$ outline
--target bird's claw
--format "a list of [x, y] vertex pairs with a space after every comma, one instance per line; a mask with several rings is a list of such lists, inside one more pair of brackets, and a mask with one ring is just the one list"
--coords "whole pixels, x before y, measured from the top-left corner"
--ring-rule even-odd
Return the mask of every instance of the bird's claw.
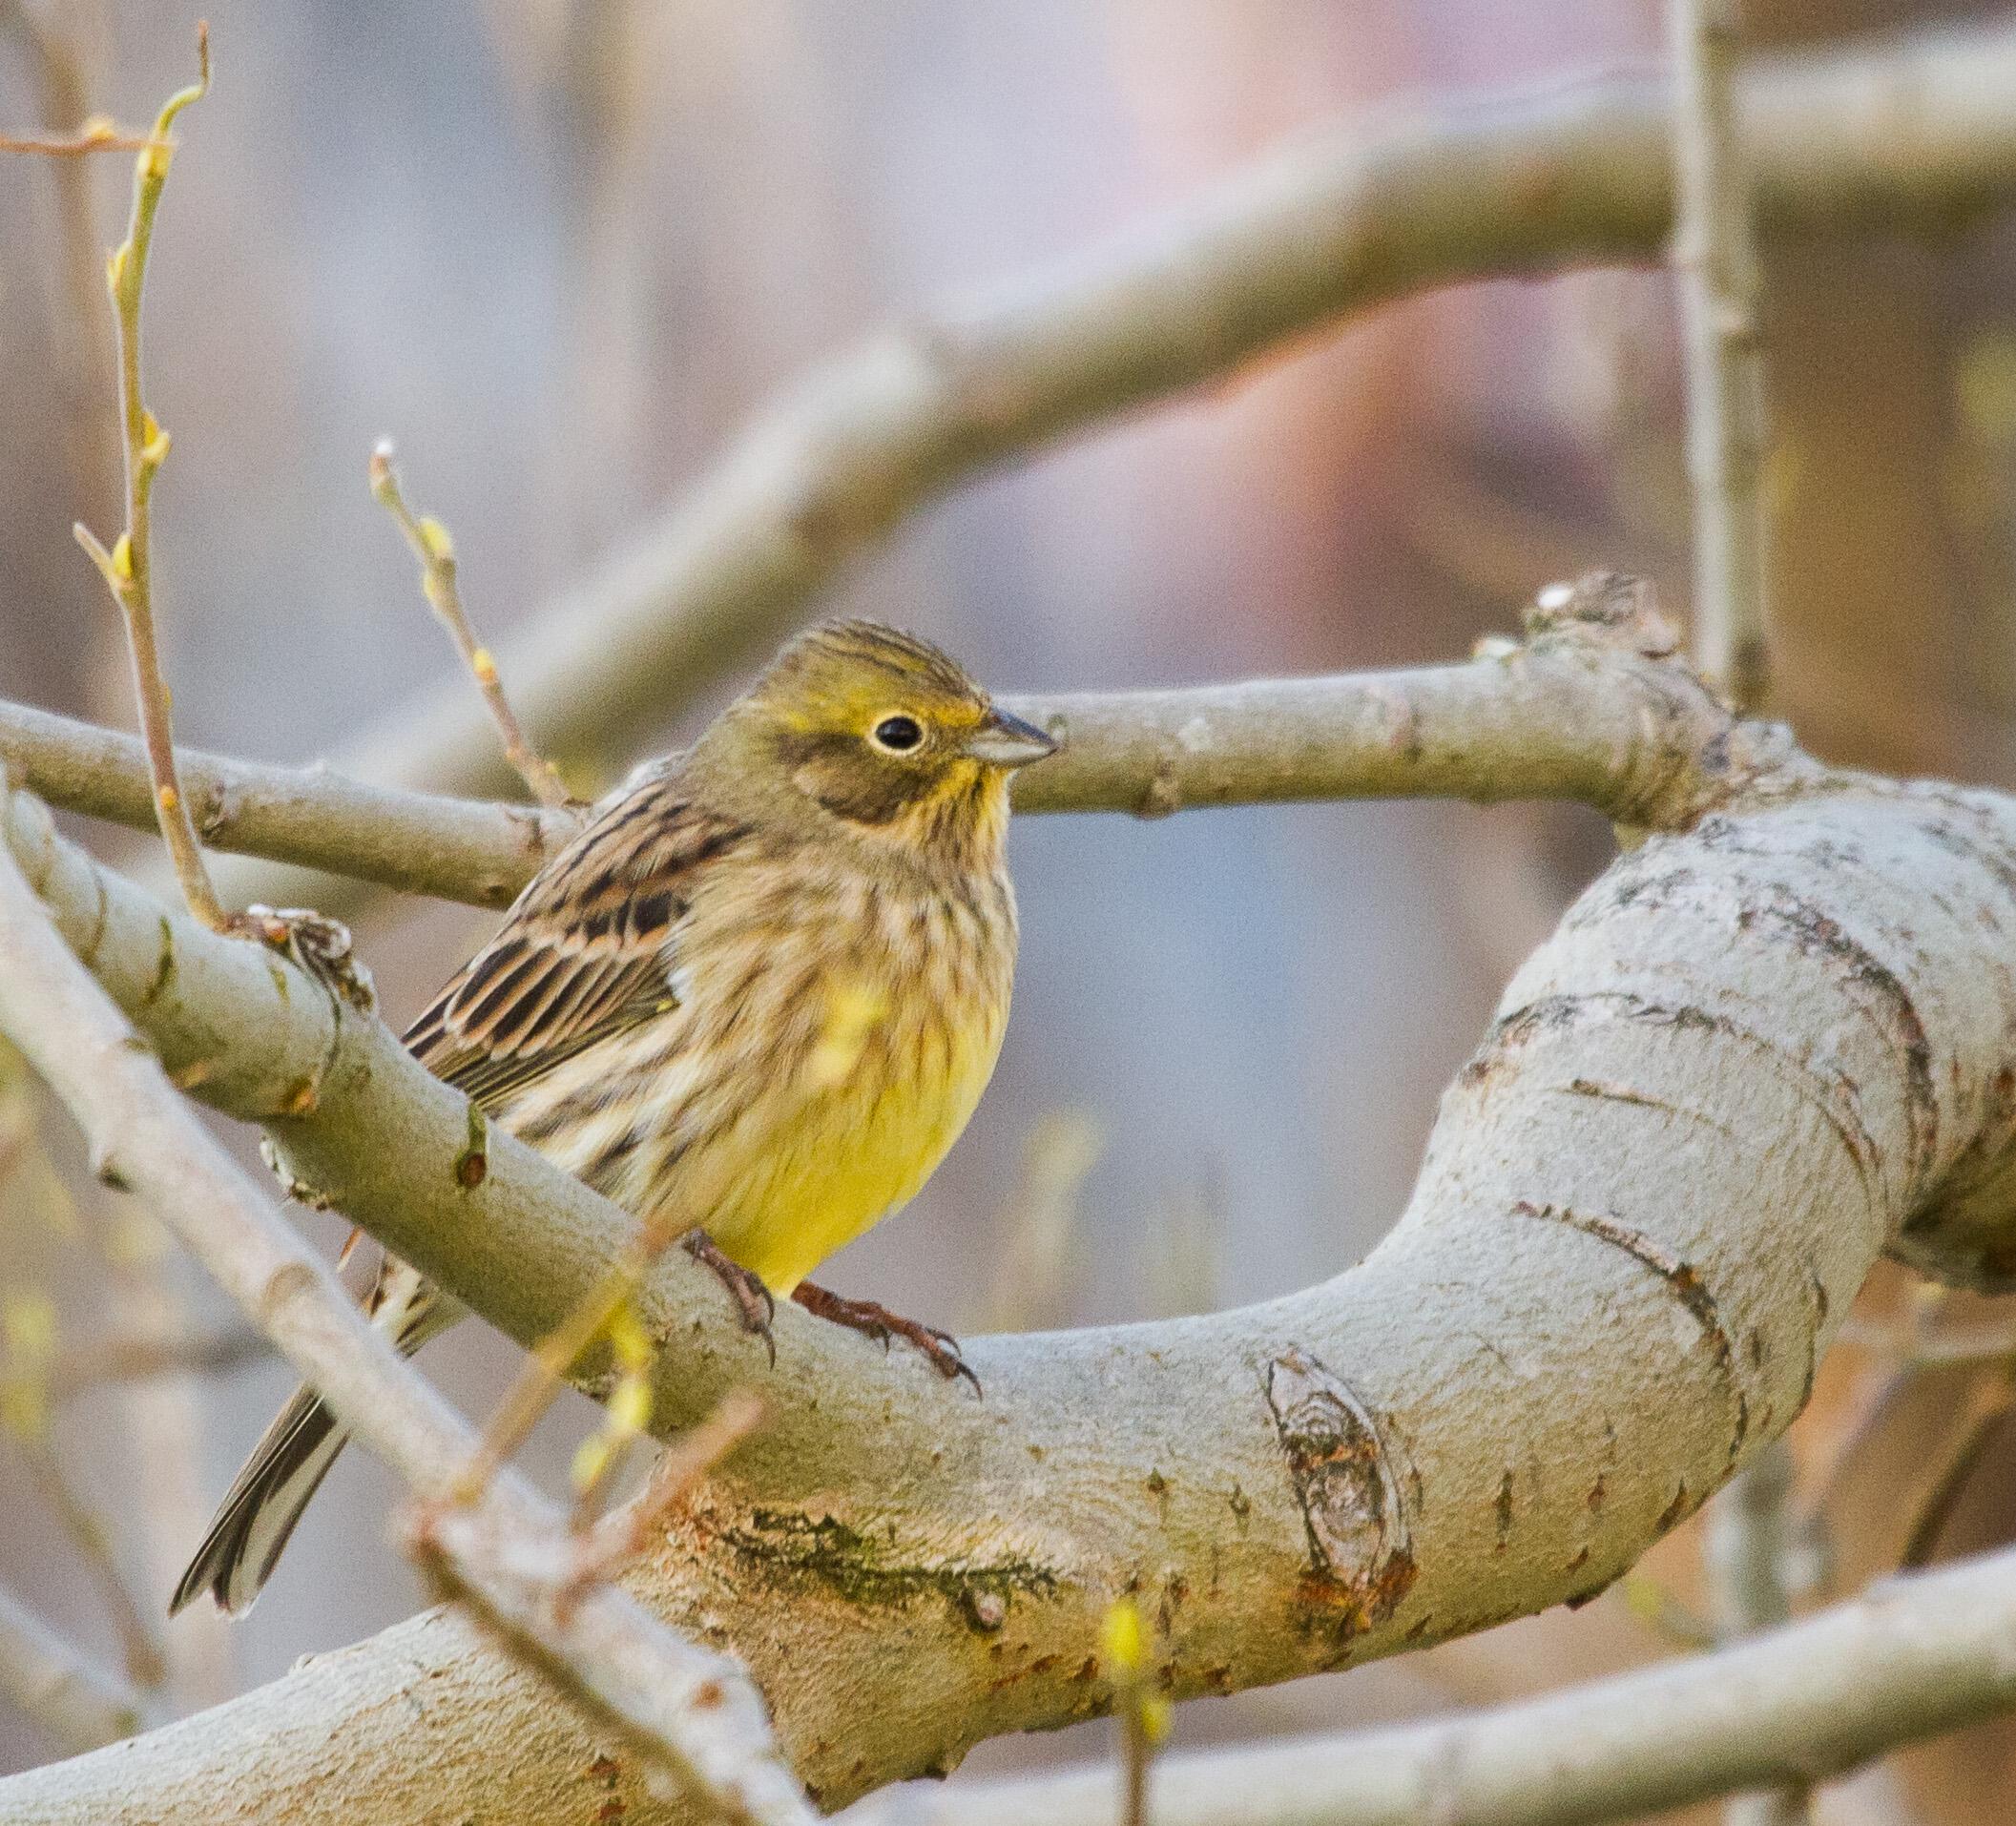
[[777, 1353], [773, 1328], [776, 1306], [775, 1297], [759, 1276], [729, 1258], [703, 1230], [690, 1231], [682, 1241], [689, 1254], [715, 1273], [736, 1302], [744, 1332], [761, 1338], [767, 1351], [770, 1365], [775, 1368]]
[[947, 1332], [904, 1318], [876, 1301], [844, 1297], [807, 1281], [793, 1291], [792, 1298], [815, 1316], [861, 1332], [882, 1343], [886, 1351], [897, 1337], [918, 1349], [940, 1374], [947, 1380], [965, 1378], [979, 1395], [982, 1391], [979, 1380], [964, 1358], [956, 1338]]

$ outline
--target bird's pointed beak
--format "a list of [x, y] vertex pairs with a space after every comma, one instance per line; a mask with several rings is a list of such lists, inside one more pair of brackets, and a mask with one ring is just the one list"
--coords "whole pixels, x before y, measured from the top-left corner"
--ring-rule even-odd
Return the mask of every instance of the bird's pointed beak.
[[985, 764], [1008, 769], [1018, 768], [1057, 753], [1060, 741], [1033, 725], [996, 707], [963, 744], [965, 755]]

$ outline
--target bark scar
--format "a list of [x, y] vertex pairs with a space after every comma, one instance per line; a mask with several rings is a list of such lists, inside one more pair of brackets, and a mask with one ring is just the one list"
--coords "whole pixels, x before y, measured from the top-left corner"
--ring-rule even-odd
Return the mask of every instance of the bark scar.
[[1391, 1615], [1418, 1575], [1403, 1492], [1404, 1483], [1368, 1408], [1349, 1388], [1314, 1356], [1294, 1344], [1267, 1362], [1264, 1392], [1304, 1522], [1309, 1552], [1309, 1572], [1303, 1583], [1303, 1598], [1327, 1615], [1341, 1643]]
[[[1501, 1016], [1459, 1075], [1458, 1084], [1472, 1089], [1487, 1086], [1510, 1055], [1546, 1035], [1618, 1022], [1715, 1035], [1757, 1053], [1835, 1133], [1851, 1161], [1872, 1211], [1884, 1211], [1884, 1196], [1873, 1178], [1882, 1153], [1861, 1116], [1858, 1088], [1842, 1074], [1826, 1074], [1767, 1035], [1720, 1014], [1679, 1004], [1661, 1003], [1628, 991], [1607, 990], [1546, 996]], [[1559, 1089], [1572, 1094], [1600, 1094], [1611, 1088], [1579, 1078]]]
[[1620, 1250], [1660, 1278], [1700, 1328], [1711, 1348], [1716, 1366], [1732, 1382], [1735, 1411], [1730, 1453], [1733, 1462], [1747, 1436], [1749, 1417], [1748, 1400], [1736, 1380], [1735, 1349], [1715, 1298], [1692, 1264], [1673, 1253], [1654, 1238], [1609, 1214], [1520, 1199], [1510, 1207], [1516, 1216], [1563, 1223]]

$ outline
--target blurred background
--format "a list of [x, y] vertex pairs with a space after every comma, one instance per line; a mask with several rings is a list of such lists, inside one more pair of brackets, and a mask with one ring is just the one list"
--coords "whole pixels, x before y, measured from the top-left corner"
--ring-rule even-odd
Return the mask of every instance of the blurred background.
[[[218, 79], [183, 127], [149, 281], [149, 400], [176, 441], [157, 496], [157, 593], [183, 739], [267, 759], [323, 756], [451, 657], [364, 473], [376, 439], [397, 440], [408, 496], [453, 529], [471, 617], [501, 636], [667, 505], [774, 388], [893, 315], [1092, 244], [1307, 127], [1369, 115], [1406, 94], [1656, 66], [1663, 28], [1653, 0], [1011, 0], [999, 6], [811, 0], [208, 0]], [[1513, 965], [1610, 853], [1601, 823], [1572, 810], [1405, 803], [1023, 820], [1013, 840], [1026, 927], [1015, 1018], [997, 1081], [970, 1132], [917, 1204], [837, 1260], [827, 1280], [960, 1331], [1145, 1317], [1266, 1297], [1340, 1271], [1373, 1245], [1403, 1203], [1436, 1104]], [[1645, 571], [1684, 611], [1686, 508], [1669, 282], [1656, 272], [1597, 272], [1420, 300], [970, 488], [923, 517], [826, 602], [940, 638], [1000, 688], [1091, 688], [1453, 658], [1552, 579], [1596, 565]], [[153, 1682], [164, 1714], [204, 1705], [409, 1613], [420, 1594], [384, 1537], [393, 1481], [359, 1454], [344, 1459], [249, 1621], [160, 1613], [215, 1498], [290, 1382], [150, 1226], [77, 1173], [74, 1140], [14, 1068], [0, 1086], [0, 1276], [10, 1370], [0, 1442], [0, 1580], [69, 1636]], [[1944, 240], [1807, 242], [1767, 259], [1780, 712], [1831, 758], [2015, 785], [2016, 237], [1995, 219]], [[99, 260], [122, 230], [130, 160], [0, 160], [0, 695], [132, 726], [118, 626], [70, 523], [114, 530], [117, 449]], [[1992, 1435], [2009, 1380], [1998, 1311], [1932, 1301], [1881, 1276], [1798, 1430], [1799, 1510], [1825, 1510], [1834, 1553], [1814, 1556], [1813, 1601], [1895, 1565], [1931, 1487], [1962, 1451], [1981, 1460], [1941, 1534], [1945, 1552], [2008, 1537], [2016, 1459]], [[1680, 1650], [1698, 1608], [1698, 1520], [1603, 1602], [1348, 1674], [1180, 1710], [1176, 1744], [1382, 1722], [1530, 1691]], [[142, 124], [192, 70], [194, 12], [129, 0], [0, 0], [0, 125], [71, 127], [89, 110]], [[1912, 1754], [1828, 1794], [1820, 1816], [1842, 1822], [2004, 1820], [2016, 1734], [1991, 1727]], [[488, 927], [486, 914], [384, 897], [358, 917], [390, 1019], [405, 1020]], [[1966, 8], [1749, 0], [1758, 39], [1786, 45], [1964, 15]], [[166, 1325], [215, 1339], [203, 1376], [127, 1380], [103, 1340]], [[512, 1353], [468, 1326], [425, 1359], [469, 1412], [495, 1397]], [[1108, 1753], [1103, 1727], [984, 1747], [959, 1777]], [[577, 1402], [535, 1440], [531, 1467], [557, 1485], [584, 1421]], [[0, 1704], [0, 1769], [55, 1753], [31, 1721]], [[560, 754], [577, 787], [599, 789], [636, 755]], [[79, 825], [105, 853], [144, 864], [146, 844]], [[666, 746], [706, 713], [667, 716]]]

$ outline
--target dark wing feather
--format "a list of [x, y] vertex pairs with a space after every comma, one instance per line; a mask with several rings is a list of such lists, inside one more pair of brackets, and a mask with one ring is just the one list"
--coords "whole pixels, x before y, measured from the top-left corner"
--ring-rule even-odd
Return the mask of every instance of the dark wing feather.
[[531, 1084], [584, 1048], [677, 1005], [672, 983], [677, 929], [687, 916], [701, 870], [748, 837], [748, 828], [700, 809], [682, 797], [676, 776], [650, 779], [599, 815], [525, 890], [501, 927], [406, 1031], [405, 1042], [422, 1063], [480, 1104], [494, 1104]]

